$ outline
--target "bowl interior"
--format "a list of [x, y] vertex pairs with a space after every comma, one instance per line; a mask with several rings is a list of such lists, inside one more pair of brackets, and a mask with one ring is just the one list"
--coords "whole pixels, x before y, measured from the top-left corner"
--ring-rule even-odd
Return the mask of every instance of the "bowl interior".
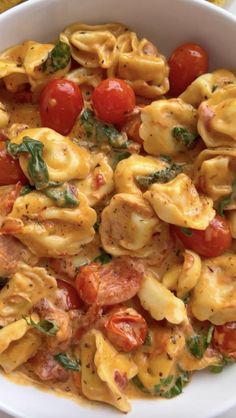
[[[53, 39], [67, 24], [77, 21], [92, 23], [101, 23], [119, 21], [124, 23], [143, 36], [148, 38], [156, 44], [160, 51], [167, 55], [178, 45], [184, 42], [197, 42], [204, 46], [209, 53], [211, 68], [224, 67], [232, 69], [236, 67], [236, 58], [232, 52], [232, 42], [236, 37], [236, 19], [228, 13], [200, 0], [146, 0], [142, 2], [135, 0], [119, 0], [119, 2], [108, 0], [31, 0], [11, 10], [0, 16], [0, 51], [7, 47], [27, 39], [46, 41]], [[236, 404], [234, 384], [236, 372], [236, 367], [230, 367], [220, 375], [213, 375], [209, 373], [200, 373], [194, 376], [193, 381], [185, 390], [183, 395], [171, 400], [133, 401], [133, 408], [128, 418], [143, 418], [146, 411], [149, 418], [159, 417], [164, 418], [190, 418], [208, 418], [213, 417]], [[61, 397], [56, 397], [46, 392], [42, 392], [32, 387], [15, 385], [0, 375], [0, 407], [15, 416], [27, 418], [66, 418], [77, 418], [81, 412], [83, 418], [93, 418], [100, 414], [105, 418], [119, 416], [118, 412], [104, 406], [98, 406], [91, 408], [80, 405]]]

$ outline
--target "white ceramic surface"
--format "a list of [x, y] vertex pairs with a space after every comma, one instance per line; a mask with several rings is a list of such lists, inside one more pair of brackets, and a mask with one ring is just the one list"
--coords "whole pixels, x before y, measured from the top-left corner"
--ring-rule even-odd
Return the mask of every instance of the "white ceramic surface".
[[[236, 69], [236, 59], [233, 48], [236, 37], [236, 18], [224, 11], [199, 0], [147, 0], [143, 1], [131, 0], [32, 0], [0, 16], [0, 50], [15, 43], [27, 39], [32, 39], [44, 41], [53, 39], [58, 32], [69, 23], [76, 21], [81, 21], [93, 23], [101, 22], [118, 21], [124, 22], [142, 35], [150, 38], [164, 53], [169, 54], [171, 50], [184, 41], [195, 41], [205, 46], [211, 59], [211, 67], [223, 66]], [[171, 400], [151, 401], [133, 401], [133, 408], [128, 418], [144, 418], [145, 414], [149, 418], [209, 418], [217, 416], [236, 404], [235, 387], [236, 367], [231, 367], [219, 375], [213, 375], [209, 373], [200, 373], [194, 376], [191, 384], [184, 390], [184, 394]], [[121, 416], [119, 412], [105, 406], [85, 407], [63, 398], [57, 397], [28, 386], [17, 386], [0, 376], [0, 408], [16, 417], [27, 418], [76, 418], [80, 415], [84, 418], [93, 418], [97, 417], [110, 418]], [[229, 0], [229, 7], [233, 12], [236, 8], [235, 3]]]

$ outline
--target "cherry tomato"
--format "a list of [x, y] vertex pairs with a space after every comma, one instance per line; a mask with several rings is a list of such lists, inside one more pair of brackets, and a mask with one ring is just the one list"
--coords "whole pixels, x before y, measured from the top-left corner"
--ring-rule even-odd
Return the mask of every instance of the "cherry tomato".
[[232, 357], [236, 359], [236, 322], [229, 322], [224, 325], [218, 326], [216, 326], [214, 331], [213, 338], [213, 345], [217, 347], [219, 351], [228, 356]]
[[99, 119], [103, 120], [105, 122], [113, 124], [119, 124], [124, 122], [126, 118], [133, 110], [135, 106], [135, 95], [133, 90], [125, 81], [118, 79], [107, 79], [101, 82], [94, 90], [92, 96], [92, 103], [95, 111]]
[[113, 261], [105, 265], [102, 265], [98, 263], [94, 263], [81, 267], [76, 279], [76, 287], [79, 295], [82, 300], [89, 305], [95, 303], [100, 306], [112, 305], [126, 301], [133, 297], [139, 290], [143, 273], [139, 268], [138, 263], [134, 264], [127, 256]]
[[178, 47], [172, 54], [170, 58], [168, 63], [170, 68], [169, 81], [170, 79], [170, 92], [171, 96], [177, 96], [181, 94], [197, 77], [208, 71], [208, 57], [206, 51], [200, 46], [196, 44], [192, 43], [187, 43]]
[[129, 139], [133, 140], [133, 141], [138, 143], [142, 145], [143, 144], [143, 140], [140, 136], [139, 131], [141, 124], [141, 114], [139, 113], [137, 114], [132, 116], [128, 118], [124, 125], [122, 127], [122, 131], [126, 133]]
[[21, 182], [21, 184], [28, 184], [29, 182], [22, 171], [18, 160], [13, 158], [7, 153], [6, 149], [6, 145], [4, 142], [0, 142], [0, 186], [14, 184], [18, 182]]
[[108, 338], [115, 347], [122, 351], [127, 352], [139, 347], [144, 343], [147, 333], [147, 325], [145, 319], [133, 309], [123, 309], [114, 314], [106, 321], [104, 325]]
[[82, 304], [82, 303], [75, 288], [69, 283], [65, 281], [58, 279], [57, 278], [57, 282], [58, 288], [62, 290], [63, 291], [63, 295], [65, 299], [68, 310], [75, 309], [80, 309]]
[[83, 98], [79, 86], [75, 83], [71, 81], [63, 79], [51, 80], [48, 84], [47, 84], [42, 92], [40, 99], [40, 112], [41, 122], [43, 126], [51, 128], [63, 135], [68, 135], [72, 128], [78, 115], [81, 113], [84, 105]]
[[177, 237], [178, 237], [185, 247], [205, 257], [216, 257], [220, 255], [230, 247], [232, 242], [232, 238], [228, 221], [224, 218], [218, 215], [213, 219], [210, 223], [206, 230], [201, 231], [199, 230], [191, 229], [190, 228], [188, 232], [184, 232], [183, 228], [171, 225], [171, 229]]

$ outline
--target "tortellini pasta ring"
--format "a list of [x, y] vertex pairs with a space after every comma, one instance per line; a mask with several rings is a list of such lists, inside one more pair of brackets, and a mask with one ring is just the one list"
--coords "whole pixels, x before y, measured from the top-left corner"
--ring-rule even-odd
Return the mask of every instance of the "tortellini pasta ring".
[[[18, 136], [13, 138], [12, 143], [21, 144], [25, 135], [33, 139], [40, 141], [44, 146], [42, 155], [48, 169], [50, 181], [61, 182], [84, 178], [89, 174], [90, 168], [90, 156], [88, 151], [72, 142], [69, 138], [63, 136], [51, 129], [47, 128], [33, 128], [21, 131]], [[20, 155], [19, 160], [21, 167], [25, 175], [31, 180], [28, 173], [28, 155], [23, 154]]]

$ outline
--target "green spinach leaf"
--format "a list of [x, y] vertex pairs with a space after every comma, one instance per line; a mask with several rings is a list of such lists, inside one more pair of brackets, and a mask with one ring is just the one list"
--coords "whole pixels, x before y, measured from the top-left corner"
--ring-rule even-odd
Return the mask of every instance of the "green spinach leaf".
[[98, 263], [105, 264], [109, 263], [112, 259], [112, 256], [109, 254], [105, 252], [103, 248], [100, 248], [100, 255], [96, 257], [93, 261]]
[[206, 350], [210, 344], [212, 339], [214, 328], [214, 326], [210, 326], [208, 330], [207, 335], [203, 335], [197, 334], [190, 337], [186, 339], [186, 344], [188, 348], [188, 349], [193, 356], [199, 359], [201, 359], [203, 356]]
[[155, 183], [166, 183], [172, 180], [179, 174], [182, 172], [182, 165], [174, 163], [170, 163], [167, 167], [161, 170], [157, 171], [152, 174], [145, 176], [136, 176], [135, 178], [138, 184], [142, 187], [146, 189], [152, 184]]
[[26, 320], [27, 324], [31, 326], [39, 331], [44, 334], [48, 336], [54, 336], [56, 335], [59, 328], [58, 328], [57, 324], [53, 321], [45, 319], [42, 319], [38, 322], [36, 322], [30, 317], [29, 321], [26, 317], [24, 319]]
[[66, 68], [70, 62], [71, 58], [70, 47], [65, 42], [59, 41], [55, 44], [55, 46], [49, 53], [46, 60], [42, 65], [42, 71], [48, 73], [48, 74], [52, 74], [59, 70]]
[[217, 210], [218, 213], [222, 216], [224, 216], [224, 211], [226, 207], [236, 199], [236, 178], [232, 183], [232, 192], [221, 200], [219, 203]]
[[80, 371], [80, 362], [78, 359], [74, 359], [70, 357], [67, 353], [58, 353], [54, 355], [54, 359], [64, 368], [70, 370], [78, 372]]
[[77, 197], [76, 196], [76, 191], [73, 186], [65, 182], [62, 186], [45, 188], [45, 189], [41, 191], [48, 197], [53, 200], [58, 207], [65, 208], [71, 208], [78, 207], [79, 205], [79, 201]]
[[186, 147], [187, 149], [191, 149], [195, 147], [197, 143], [197, 139], [199, 138], [199, 134], [196, 132], [191, 132], [187, 129], [182, 127], [174, 127], [172, 131], [172, 134], [175, 139], [180, 143]]
[[43, 147], [44, 147], [43, 143], [37, 140], [31, 138], [25, 135], [21, 144], [16, 144], [12, 142], [7, 141], [7, 153], [14, 157], [18, 157], [21, 153], [25, 153], [29, 154], [28, 173], [37, 190], [41, 190], [48, 186], [49, 180], [49, 175], [48, 171], [47, 166], [42, 157]]

